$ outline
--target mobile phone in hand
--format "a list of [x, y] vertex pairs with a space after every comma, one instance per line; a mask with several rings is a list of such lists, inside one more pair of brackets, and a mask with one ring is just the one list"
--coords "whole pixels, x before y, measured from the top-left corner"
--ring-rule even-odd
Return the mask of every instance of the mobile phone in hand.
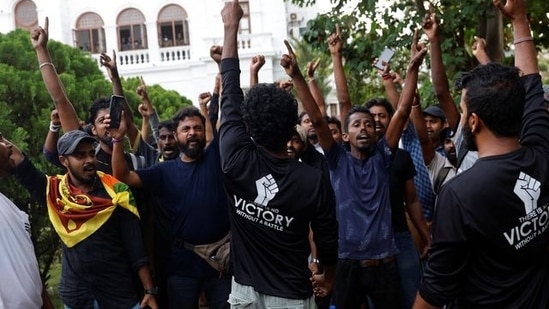
[[121, 115], [124, 108], [125, 100], [126, 99], [122, 96], [116, 95], [112, 95], [110, 101], [109, 111], [110, 119], [110, 127], [113, 128], [119, 128], [121, 119]]
[[378, 58], [378, 60], [374, 65], [377, 69], [382, 70], [384, 69], [384, 64], [382, 63], [389, 63], [394, 54], [394, 51], [386, 47]]

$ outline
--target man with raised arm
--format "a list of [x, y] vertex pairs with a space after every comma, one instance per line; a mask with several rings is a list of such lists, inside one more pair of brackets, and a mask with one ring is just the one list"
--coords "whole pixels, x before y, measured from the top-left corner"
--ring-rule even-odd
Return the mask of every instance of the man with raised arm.
[[[19, 183], [28, 190], [32, 198], [47, 209], [50, 220], [62, 243], [62, 268], [59, 294], [66, 308], [142, 308], [147, 305], [153, 308], [157, 308], [153, 283], [143, 242], [138, 213], [133, 196], [127, 185], [108, 174], [98, 171], [94, 147], [95, 139], [81, 130], [72, 130], [62, 135], [56, 143], [60, 161], [67, 171], [64, 175], [47, 176], [40, 172], [24, 154], [14, 145], [0, 136], [0, 143], [10, 148], [10, 155], [1, 159], [9, 161], [10, 169]], [[137, 292], [133, 278], [133, 274], [137, 274], [142, 284], [143, 292]], [[145, 293], [141, 302], [139, 295]]]
[[[395, 260], [396, 248], [392, 229], [389, 190], [389, 169], [403, 128], [408, 118], [417, 84], [418, 69], [426, 53], [425, 47], [417, 45], [417, 31], [412, 48], [411, 60], [408, 66], [406, 83], [398, 106], [384, 136], [378, 140], [375, 131], [374, 119], [366, 107], [356, 106], [351, 108], [344, 122], [345, 141], [349, 142], [350, 152], [334, 141], [327, 123], [316, 105], [299, 70], [290, 70], [288, 64], [286, 70], [293, 80], [299, 96], [317, 132], [320, 144], [325, 152], [337, 201], [337, 213], [339, 224], [339, 259], [332, 302], [338, 308], [359, 308], [366, 298], [370, 297], [376, 308], [400, 308], [399, 276]], [[289, 56], [288, 62], [295, 63], [295, 55], [290, 51]], [[329, 40], [337, 40], [339, 36], [333, 36]]]
[[433, 228], [433, 240], [423, 279], [414, 308], [440, 308], [452, 302], [460, 308], [549, 308], [549, 219], [549, 121], [549, 116], [544, 106], [542, 89], [536, 55], [527, 15], [527, 0], [507, 0], [506, 4], [495, 0], [494, 5], [512, 21], [515, 50], [515, 67], [492, 64], [481, 65], [463, 75], [460, 81], [462, 92], [461, 106], [465, 117], [463, 136], [470, 149], [477, 150], [479, 158], [470, 169], [457, 176], [443, 187], [439, 195]]
[[[234, 309], [248, 306], [252, 308], [316, 308], [313, 295], [325, 296], [332, 284], [337, 258], [337, 225], [333, 192], [327, 179], [321, 175], [321, 171], [290, 158], [287, 153], [286, 144], [293, 134], [293, 129], [297, 121], [297, 102], [290, 93], [272, 84], [258, 84], [250, 89], [244, 101], [240, 85], [240, 73], [237, 46], [237, 33], [243, 12], [237, 1], [226, 3], [222, 13], [225, 31], [221, 65], [223, 89], [222, 106], [222, 124], [220, 128], [220, 147], [226, 191], [228, 195], [232, 237], [231, 244], [231, 258], [233, 262], [234, 277], [229, 302]], [[308, 259], [310, 252], [308, 239], [309, 227], [313, 230], [317, 251], [317, 258], [324, 267], [324, 273], [313, 276], [314, 288], [311, 282], [311, 273], [308, 267]]]

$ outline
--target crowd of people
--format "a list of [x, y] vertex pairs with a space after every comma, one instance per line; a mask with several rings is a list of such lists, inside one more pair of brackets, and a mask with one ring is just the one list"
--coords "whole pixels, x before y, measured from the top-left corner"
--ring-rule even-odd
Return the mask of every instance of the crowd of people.
[[[309, 62], [304, 77], [290, 43], [280, 62], [291, 82], [259, 83], [258, 74], [266, 59], [259, 54], [251, 59], [249, 92], [242, 93], [237, 38], [243, 12], [237, 0], [226, 2], [221, 14], [224, 26], [224, 46], [212, 46], [209, 54], [219, 67], [213, 91], [200, 94], [197, 107], [183, 107], [169, 119], [160, 121], [143, 80], [137, 90], [142, 102], [138, 109], [143, 125], [138, 129], [127, 101], [121, 114], [111, 114], [109, 97], [92, 102], [87, 119], [81, 120], [66, 95], [48, 50], [48, 20], [30, 33], [45, 86], [54, 102], [49, 130], [43, 147], [46, 160], [65, 171], [59, 175], [44, 175], [10, 139], [0, 135], [0, 177], [13, 176], [46, 211], [62, 243], [62, 265], [59, 294], [65, 309], [134, 308], [198, 308], [201, 304], [213, 308], [418, 308], [549, 308], [549, 118], [527, 14], [527, 0], [494, 0], [494, 4], [513, 26], [515, 66], [507, 66], [489, 61], [482, 38], [475, 38], [473, 51], [480, 65], [462, 75], [456, 83], [462, 97], [459, 110], [452, 97], [444, 66], [436, 14], [428, 14], [414, 36], [404, 80], [386, 64], [379, 72], [387, 97], [351, 103], [341, 53], [344, 43], [338, 26], [328, 40], [341, 115], [327, 116], [325, 102], [314, 77], [319, 62]], [[41, 282], [30, 236], [27, 215], [0, 193], [1, 246], [0, 267], [8, 279], [0, 282], [0, 308], [52, 308]], [[417, 90], [419, 69], [429, 52], [433, 90], [439, 102], [423, 110]], [[114, 97], [124, 95], [114, 56], [100, 55], [112, 83]], [[429, 38], [428, 46], [418, 40], [421, 30]], [[298, 114], [298, 100], [304, 110]]]

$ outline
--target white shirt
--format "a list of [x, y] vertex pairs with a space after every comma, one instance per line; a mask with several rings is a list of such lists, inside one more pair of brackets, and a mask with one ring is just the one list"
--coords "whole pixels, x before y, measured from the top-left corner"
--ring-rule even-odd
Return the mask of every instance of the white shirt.
[[1, 276], [0, 283], [0, 309], [13, 309], [17, 308], [26, 309], [30, 309], [41, 308], [42, 304], [42, 283], [30, 233], [30, 223], [27, 214], [19, 209], [15, 204], [0, 192], [0, 272]]

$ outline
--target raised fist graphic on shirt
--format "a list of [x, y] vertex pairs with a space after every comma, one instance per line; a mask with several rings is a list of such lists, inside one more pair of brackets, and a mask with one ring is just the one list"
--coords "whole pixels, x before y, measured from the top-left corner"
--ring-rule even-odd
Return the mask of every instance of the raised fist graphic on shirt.
[[272, 175], [269, 174], [257, 180], [256, 181], [256, 186], [258, 194], [254, 202], [259, 205], [266, 206], [274, 197], [279, 190], [277, 185]]
[[531, 212], [537, 207], [537, 202], [540, 195], [540, 187], [541, 183], [537, 180], [523, 172], [521, 172], [515, 184], [514, 193], [523, 201], [526, 215]]

